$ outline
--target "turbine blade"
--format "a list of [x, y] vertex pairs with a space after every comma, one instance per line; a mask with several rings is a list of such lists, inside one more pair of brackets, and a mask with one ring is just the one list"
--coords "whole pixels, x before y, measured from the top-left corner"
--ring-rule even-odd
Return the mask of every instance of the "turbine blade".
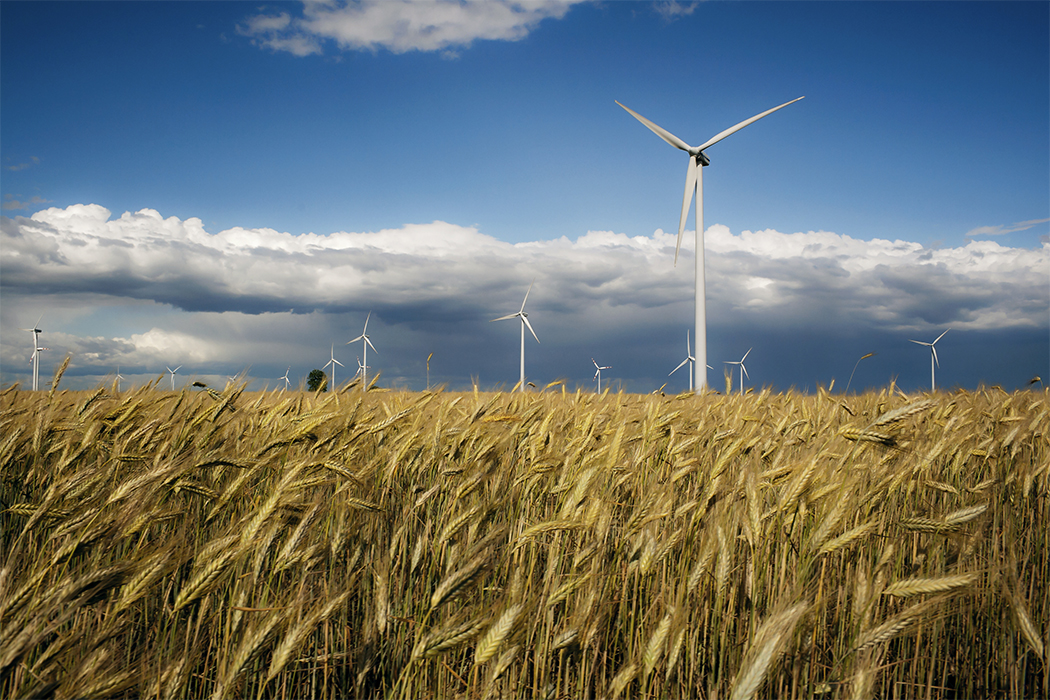
[[721, 132], [700, 146], [696, 151], [700, 152], [747, 126], [764, 117], [772, 113], [804, 98], [803, 96], [768, 110], [741, 122], [734, 126]]
[[526, 302], [532, 287], [534, 283], [534, 282], [530, 284], [530, 285], [525, 296], [520, 310], [519, 313], [522, 313], [524, 310]]
[[600, 373], [600, 369], [597, 369], [593, 377], [592, 376], [592, 380], [598, 377]]
[[346, 343], [347, 344], [351, 344], [363, 339], [364, 337], [365, 336], [361, 335]]
[[366, 334], [367, 332], [367, 327], [370, 317], [370, 311], [366, 317], [366, 321], [364, 325], [363, 333], [362, 335]]
[[363, 338], [368, 345], [368, 346], [372, 348], [377, 354], [379, 352], [367, 337]]
[[910, 340], [908, 341], [925, 346], [930, 346], [933, 344], [920, 341], [908, 339]]
[[539, 344], [540, 342], [526, 316], [522, 315], [521, 318], [522, 321], [532, 334]]
[[939, 367], [939, 360], [934, 346], [931, 344], [930, 346], [936, 366]]
[[690, 157], [684, 194], [675, 254], [674, 264], [676, 265], [688, 213], [696, 187], [697, 173], [698, 164], [696, 157]]
[[344, 364], [339, 361], [333, 358], [333, 361], [340, 366], [345, 366]]
[[749, 349], [742, 358], [740, 362], [743, 363], [744, 360], [746, 360], [746, 358], [750, 352], [753, 348], [749, 348]]
[[666, 142], [671, 145], [684, 151], [691, 152], [690, 146], [679, 138], [637, 113], [617, 101], [615, 102], [624, 109]]
[[181, 370], [181, 365], [177, 367], [172, 371], [177, 372], [180, 368]]
[[931, 343], [931, 346], [935, 344], [951, 329], [949, 328], [940, 335], [936, 340]]
[[496, 319], [493, 319], [489, 322], [494, 322], [498, 321], [507, 320], [519, 317], [519, 313], [515, 313], [500, 317]]
[[680, 363], [677, 367], [668, 374], [668, 376], [670, 376], [679, 369], [687, 364], [690, 360], [688, 357]]
[[741, 368], [745, 376], [745, 377], [749, 379], [749, 375], [746, 369], [746, 366], [741, 363]]
[[689, 331], [687, 328], [687, 357], [691, 356], [690, 341]]

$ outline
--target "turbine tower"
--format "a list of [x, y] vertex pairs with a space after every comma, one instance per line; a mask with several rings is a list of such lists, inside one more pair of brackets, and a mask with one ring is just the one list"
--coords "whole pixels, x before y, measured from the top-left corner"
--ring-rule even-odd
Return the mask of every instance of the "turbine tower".
[[601, 371], [604, 370], [611, 369], [611, 366], [599, 366], [596, 362], [592, 356], [592, 362], [596, 368], [596, 372], [593, 378], [597, 378], [597, 391], [600, 395], [601, 391]]
[[803, 98], [800, 97], [768, 110], [741, 122], [721, 132], [699, 146], [693, 147], [664, 129], [618, 102], [619, 105], [667, 143], [686, 152], [690, 155], [676, 247], [675, 260], [676, 264], [688, 212], [695, 189], [697, 202], [696, 211], [695, 299], [695, 333], [697, 337], [697, 356], [694, 364], [696, 393], [701, 393], [707, 386], [706, 370], [707, 364], [705, 267], [704, 258], [703, 205], [702, 167], [711, 164], [704, 151], [711, 146], [758, 120]]
[[743, 380], [746, 375], [749, 380], [749, 376], [744, 365], [744, 361], [752, 348], [750, 348], [741, 359], [740, 361], [727, 361], [723, 363], [732, 365], [735, 364], [740, 366], [740, 393], [743, 394], [744, 392]]
[[526, 326], [539, 344], [539, 341], [528, 319], [528, 315], [524, 310], [527, 299], [532, 287], [531, 283], [520, 308], [519, 312], [500, 317], [492, 320], [492, 322], [506, 320], [517, 318], [521, 319], [521, 340], [520, 363], [520, 371], [519, 392], [525, 392], [525, 332]]
[[362, 334], [356, 338], [345, 344], [351, 344], [358, 341], [362, 341], [364, 359], [363, 363], [359, 361], [359, 369], [362, 375], [362, 386], [364, 391], [368, 390], [367, 375], [367, 350], [369, 346], [376, 352], [378, 352], [371, 342], [367, 333], [367, 327], [370, 316], [370, 311], [366, 317]]
[[939, 360], [935, 348], [936, 343], [950, 330], [950, 328], [946, 330], [932, 342], [930, 343], [914, 340], [909, 341], [924, 346], [928, 346], [931, 350], [931, 392], [935, 391], [935, 364], [939, 367]]

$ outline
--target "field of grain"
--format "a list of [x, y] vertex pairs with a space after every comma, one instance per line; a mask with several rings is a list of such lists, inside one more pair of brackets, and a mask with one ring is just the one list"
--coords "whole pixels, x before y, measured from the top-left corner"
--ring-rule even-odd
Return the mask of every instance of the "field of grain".
[[248, 393], [233, 385], [225, 391], [5, 391], [0, 397], [0, 697], [554, 698], [858, 698], [1047, 697], [1050, 693], [1047, 644], [1050, 621], [1050, 394], [982, 390], [909, 397], [892, 388], [858, 396], [781, 394], [658, 396], [533, 393]]

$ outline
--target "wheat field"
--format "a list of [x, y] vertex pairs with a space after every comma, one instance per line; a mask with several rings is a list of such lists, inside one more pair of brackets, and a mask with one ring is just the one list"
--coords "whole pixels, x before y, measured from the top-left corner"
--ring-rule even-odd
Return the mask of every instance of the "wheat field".
[[5, 390], [0, 397], [0, 697], [272, 698], [1033, 698], [1050, 696], [1047, 641], [1050, 622], [1050, 394], [985, 390], [908, 396], [893, 387], [859, 396], [783, 394], [652, 396], [550, 392], [523, 394], [430, 392], [245, 393], [242, 385], [217, 391], [164, 391], [155, 385], [120, 393], [103, 386], [92, 392]]

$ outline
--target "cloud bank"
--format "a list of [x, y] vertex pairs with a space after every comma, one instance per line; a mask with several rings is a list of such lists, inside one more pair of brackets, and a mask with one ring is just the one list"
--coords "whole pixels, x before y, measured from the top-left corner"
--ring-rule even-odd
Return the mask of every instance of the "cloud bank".
[[414, 51], [439, 51], [468, 46], [477, 39], [516, 41], [524, 38], [545, 18], [562, 18], [576, 0], [364, 0], [360, 2], [305, 2], [301, 17], [293, 17], [286, 12], [250, 16], [238, 30], [261, 46], [302, 56], [322, 53], [325, 40], [334, 41], [341, 50], [376, 50], [383, 48], [395, 53]]
[[[31, 216], [0, 220], [0, 283], [5, 294], [95, 297], [158, 303], [191, 312], [236, 312], [245, 314], [376, 311], [391, 321], [419, 328], [442, 319], [493, 318], [516, 306], [526, 286], [536, 280], [531, 303], [566, 317], [611, 317], [676, 315], [692, 304], [693, 264], [687, 241], [677, 268], [672, 267], [674, 236], [657, 229], [650, 237], [592, 230], [576, 238], [509, 244], [469, 227], [438, 221], [373, 232], [293, 235], [269, 229], [232, 228], [212, 235], [196, 217], [183, 220], [146, 209], [114, 218], [107, 208], [93, 204], [43, 210]], [[706, 231], [709, 320], [715, 325], [807, 329], [815, 333], [847, 327], [916, 332], [944, 326], [975, 331], [1046, 328], [1049, 308], [1050, 243], [1035, 249], [1005, 247], [993, 241], [972, 241], [961, 247], [928, 249], [914, 242], [880, 239], [865, 241], [830, 232], [731, 231], [717, 224]]]

